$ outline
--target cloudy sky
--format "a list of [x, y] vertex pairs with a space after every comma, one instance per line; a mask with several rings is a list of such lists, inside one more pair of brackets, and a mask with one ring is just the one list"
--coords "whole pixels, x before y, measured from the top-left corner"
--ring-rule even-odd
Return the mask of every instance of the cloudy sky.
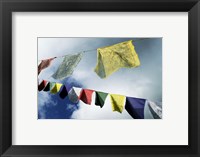
[[[153, 101], [162, 102], [162, 38], [151, 38], [139, 40], [143, 38], [38, 38], [38, 64], [43, 59], [70, 54], [106, 46], [129, 40], [132, 40], [141, 63], [140, 67], [134, 68], [122, 68], [105, 79], [102, 79], [93, 71], [97, 63], [97, 55], [96, 50], [85, 53], [82, 59], [71, 76], [63, 80], [54, 80], [51, 76], [57, 69], [63, 58], [58, 58], [53, 61], [50, 67], [42, 71], [38, 77], [40, 82], [42, 79], [46, 80], [64, 83], [69, 88], [73, 86], [82, 88], [86, 88], [116, 94], [124, 95], [133, 97], [144, 98]], [[78, 104], [73, 104], [67, 99], [60, 99], [58, 94], [53, 95], [48, 92], [40, 91], [42, 92], [38, 92], [38, 118], [41, 119], [132, 119], [132, 118], [125, 109], [122, 113], [112, 111], [109, 97], [107, 97], [106, 102], [103, 108], [94, 105], [95, 95], [93, 92], [92, 105], [87, 105], [80, 101]], [[147, 109], [145, 106], [145, 118], [152, 118]]]

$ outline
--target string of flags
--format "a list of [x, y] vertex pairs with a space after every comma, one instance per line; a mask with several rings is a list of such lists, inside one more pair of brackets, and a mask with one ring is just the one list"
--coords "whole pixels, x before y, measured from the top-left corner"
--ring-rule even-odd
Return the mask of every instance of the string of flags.
[[146, 99], [131, 97], [115, 94], [98, 91], [90, 89], [84, 89], [76, 87], [72, 87], [69, 91], [64, 84], [60, 83], [52, 82], [44, 80], [38, 85], [38, 91], [50, 92], [52, 94], [56, 94], [58, 93], [61, 99], [68, 97], [69, 100], [74, 103], [78, 103], [79, 101], [80, 100], [86, 104], [91, 105], [92, 99], [92, 94], [95, 93], [95, 105], [100, 107], [101, 108], [103, 107], [108, 96], [110, 97], [110, 101], [112, 109], [112, 111], [116, 111], [120, 113], [122, 113], [124, 109], [129, 113], [132, 118], [137, 119], [144, 119], [144, 111], [145, 105], [148, 105], [150, 111], [154, 119], [161, 119], [162, 117], [162, 108], [154, 102]]
[[[128, 41], [123, 42], [116, 44], [100, 48], [97, 49], [97, 62], [96, 66], [94, 70], [99, 77], [103, 79], [106, 78], [121, 68], [134, 68], [140, 66], [140, 61], [133, 44], [131, 39]], [[80, 52], [82, 53], [75, 54], [71, 54], [65, 55], [63, 60], [57, 70], [52, 76], [54, 79], [58, 79], [61, 80], [72, 75], [75, 69], [81, 60], [84, 52]], [[56, 57], [48, 59], [42, 60], [38, 67], [38, 76], [41, 71], [50, 66], [51, 63], [53, 59], [58, 58]]]

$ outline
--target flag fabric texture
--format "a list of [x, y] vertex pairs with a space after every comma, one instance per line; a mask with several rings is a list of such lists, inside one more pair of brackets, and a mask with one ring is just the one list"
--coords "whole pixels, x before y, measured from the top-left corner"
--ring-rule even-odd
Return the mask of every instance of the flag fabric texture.
[[46, 79], [45, 81], [44, 79], [38, 86], [38, 90], [40, 91], [44, 89], [47, 83]]
[[59, 92], [61, 87], [62, 87], [63, 84], [59, 83], [55, 83], [54, 87], [52, 88], [50, 92], [53, 94], [55, 94]]
[[108, 93], [101, 92], [99, 91], [95, 91], [95, 96], [96, 94], [95, 101], [95, 105], [100, 106], [102, 108], [104, 105], [106, 98], [108, 94]]
[[45, 91], [49, 91], [54, 87], [55, 83], [56, 82], [48, 82], [48, 83], [44, 89], [42, 90]]
[[68, 95], [69, 100], [73, 103], [78, 103], [79, 99], [79, 96], [82, 89], [81, 88], [73, 87], [72, 87], [69, 92]]
[[74, 70], [82, 58], [82, 54], [84, 53], [78, 53], [80, 54], [72, 55], [66, 55], [63, 60], [61, 64], [58, 68], [57, 71], [51, 76], [55, 79], [63, 79], [67, 77], [71, 76]]
[[159, 106], [156, 102], [148, 101], [150, 100], [147, 101], [149, 108], [149, 109], [151, 113], [155, 120], [156, 119], [162, 119], [162, 110], [161, 106], [163, 105], [159, 104]]
[[59, 92], [59, 96], [63, 99], [68, 95], [68, 92], [64, 84], [63, 86], [60, 93]]
[[113, 112], [114, 111], [117, 111], [121, 113], [122, 113], [122, 112], [124, 108], [125, 103], [125, 99], [126, 97], [122, 95], [112, 94], [110, 94], [110, 98]]
[[54, 58], [50, 58], [45, 60], [42, 60], [38, 67], [38, 76], [42, 70], [50, 66], [51, 63], [53, 59], [57, 58], [55, 56]]
[[90, 105], [92, 101], [92, 95], [94, 91], [95, 90], [86, 89], [82, 89], [81, 94], [80, 92], [79, 99], [81, 100], [85, 103]]
[[144, 110], [146, 99], [136, 98], [130, 97], [126, 97], [126, 101], [125, 108], [130, 115], [135, 119], [144, 119]]
[[107, 77], [119, 69], [125, 67], [127, 68], [136, 67], [140, 65], [140, 61], [138, 56], [132, 43], [132, 40], [131, 40], [129, 41], [128, 41], [105, 47], [97, 49], [97, 64], [95, 68], [95, 71], [100, 78], [105, 78]]

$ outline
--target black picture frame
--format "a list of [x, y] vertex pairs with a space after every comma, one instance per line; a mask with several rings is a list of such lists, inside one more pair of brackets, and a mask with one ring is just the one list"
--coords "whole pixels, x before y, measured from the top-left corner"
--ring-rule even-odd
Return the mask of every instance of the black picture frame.
[[[151, 157], [155, 156], [166, 157], [200, 157], [200, 108], [199, 103], [200, 93], [198, 92], [200, 89], [200, 85], [198, 81], [200, 77], [199, 66], [200, 68], [200, 4], [199, 0], [0, 0], [0, 152], [1, 156], [46, 156], [96, 156], [94, 157], [100, 156], [109, 157], [113, 156], [138, 157], [144, 157], [146, 156]], [[141, 146], [96, 146], [98, 145], [90, 146], [45, 146], [32, 146], [12, 145], [12, 12], [63, 12], [67, 11], [90, 11], [88, 12], [97, 11], [102, 12], [106, 11], [111, 12], [115, 11], [122, 12], [148, 12], [146, 11], [155, 12], [188, 12], [189, 22], [189, 48], [188, 52], [189, 58], [188, 57], [189, 65], [189, 74], [188, 78], [189, 82], [189, 103], [188, 101], [189, 109], [189, 142], [188, 146], [175, 145], [165, 146], [147, 146], [149, 145]]]

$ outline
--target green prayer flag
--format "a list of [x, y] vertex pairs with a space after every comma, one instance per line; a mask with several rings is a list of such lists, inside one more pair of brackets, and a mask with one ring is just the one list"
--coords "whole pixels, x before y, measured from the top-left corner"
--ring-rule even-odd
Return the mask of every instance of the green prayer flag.
[[102, 108], [104, 105], [106, 98], [108, 94], [108, 93], [101, 92], [97, 91], [95, 91], [96, 96], [95, 101], [95, 105], [100, 106]]
[[75, 54], [71, 55], [73, 54], [67, 55], [65, 56], [62, 63], [61, 64], [58, 68], [57, 71], [51, 76], [55, 79], [63, 79], [67, 77], [71, 76], [74, 70], [82, 58], [82, 54], [84, 53], [78, 53], [80, 54]]
[[49, 91], [54, 87], [55, 83], [56, 82], [49, 82], [43, 90], [44, 91]]

